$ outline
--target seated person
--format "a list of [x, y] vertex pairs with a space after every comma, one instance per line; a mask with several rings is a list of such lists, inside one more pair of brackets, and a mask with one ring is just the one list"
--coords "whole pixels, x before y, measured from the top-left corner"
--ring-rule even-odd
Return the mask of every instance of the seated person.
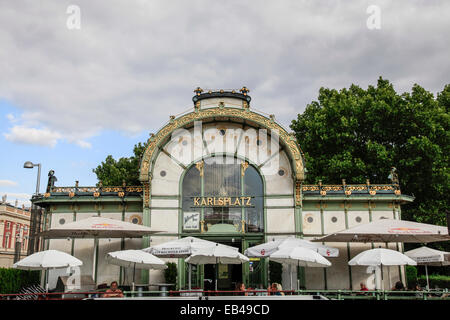
[[276, 296], [277, 295], [285, 296], [283, 295], [285, 295], [283, 291], [282, 286], [282, 285], [278, 283], [276, 284], [277, 290]]
[[118, 287], [118, 285], [117, 281], [113, 281], [111, 284], [110, 288], [106, 290], [106, 292], [101, 296], [105, 298], [116, 297], [120, 297], [120, 298], [124, 297], [123, 293]]

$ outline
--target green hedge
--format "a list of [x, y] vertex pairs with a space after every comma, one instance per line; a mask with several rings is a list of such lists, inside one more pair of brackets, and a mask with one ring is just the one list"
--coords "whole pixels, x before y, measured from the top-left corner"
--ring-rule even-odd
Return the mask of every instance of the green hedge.
[[40, 280], [40, 271], [29, 271], [7, 268], [0, 268], [0, 294], [10, 294], [19, 293], [22, 288], [28, 286], [32, 285], [39, 284]]
[[282, 271], [283, 267], [282, 264], [273, 261], [269, 261], [269, 279], [270, 283], [282, 283]]
[[[450, 276], [439, 275], [431, 274], [433, 275], [429, 275], [429, 277], [430, 289], [439, 288], [443, 289], [446, 288], [450, 289]], [[422, 275], [418, 277], [419, 284], [423, 287], [427, 286], [426, 285], [426, 275]]]
[[164, 272], [165, 282], [168, 283], [176, 284], [177, 276], [177, 264], [173, 262], [169, 262], [165, 264], [167, 264], [168, 268], [164, 270]]

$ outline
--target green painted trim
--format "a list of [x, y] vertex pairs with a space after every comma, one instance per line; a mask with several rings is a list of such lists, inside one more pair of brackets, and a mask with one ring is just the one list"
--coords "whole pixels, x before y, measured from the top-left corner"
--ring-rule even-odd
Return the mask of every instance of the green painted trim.
[[[74, 254], [75, 240], [73, 237], [71, 241], [72, 242], [71, 245], [71, 253], [72, 257]], [[77, 221], [76, 220], [76, 214], [77, 214], [75, 210], [74, 209], [73, 216], [73, 222]]]
[[265, 195], [266, 198], [271, 199], [289, 198], [294, 198], [294, 194], [273, 194], [271, 195]]
[[[348, 214], [348, 210], [347, 201], [345, 201], [344, 204], [344, 208], [345, 224], [345, 228], [348, 229], [349, 227]], [[348, 270], [349, 282], [349, 286], [352, 290], [353, 286], [352, 271], [352, 266], [351, 266], [347, 264]], [[348, 257], [347, 261], [350, 261], [351, 259], [351, 255], [350, 244], [348, 243], [346, 244], [347, 250], [347, 257]]]
[[177, 200], [179, 199], [179, 195], [152, 195], [150, 196], [154, 199], [166, 199]]

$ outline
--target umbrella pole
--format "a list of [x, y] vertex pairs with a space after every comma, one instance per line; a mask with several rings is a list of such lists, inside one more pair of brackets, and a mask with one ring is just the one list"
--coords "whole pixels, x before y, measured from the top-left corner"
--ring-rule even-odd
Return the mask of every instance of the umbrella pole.
[[388, 272], [389, 284], [389, 288], [392, 288], [392, 283], [390, 273], [390, 266], [388, 266]]
[[381, 287], [383, 291], [384, 289], [384, 282], [383, 271], [383, 267], [382, 267], [383, 265], [381, 264]]
[[290, 288], [292, 291], [292, 266], [293, 265], [289, 264], [290, 279]]
[[136, 263], [134, 263], [133, 270], [133, 276], [132, 289], [133, 293], [135, 290], [135, 275]]
[[426, 263], [425, 265], [426, 278], [427, 284], [426, 289], [429, 290], [429, 282], [428, 271]]
[[188, 271], [189, 271], [188, 276], [188, 288], [190, 292], [191, 289], [191, 278], [192, 270], [192, 266], [189, 262], [188, 267], [189, 268]]
[[98, 242], [97, 238], [94, 238], [94, 244], [93, 261], [92, 278], [93, 278], [95, 285], [97, 285], [96, 272], [96, 267], [97, 252]]

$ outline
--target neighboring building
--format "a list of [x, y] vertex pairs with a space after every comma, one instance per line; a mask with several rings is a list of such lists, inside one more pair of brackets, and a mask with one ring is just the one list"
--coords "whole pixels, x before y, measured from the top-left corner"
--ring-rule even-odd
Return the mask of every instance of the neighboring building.
[[16, 205], [14, 206], [3, 201], [0, 205], [0, 267], [4, 268], [8, 268], [12, 266], [15, 260], [25, 257], [27, 254], [29, 240], [30, 222], [30, 210], [24, 207], [20, 208]]
[[[189, 235], [236, 246], [243, 252], [248, 247], [281, 237], [292, 236], [310, 239], [382, 218], [402, 219], [400, 205], [413, 200], [410, 196], [402, 195], [395, 179], [387, 185], [373, 185], [368, 182], [361, 185], [349, 185], [344, 182], [340, 185], [304, 185], [305, 167], [303, 154], [294, 136], [278, 124], [273, 115], [265, 116], [251, 109], [248, 91], [245, 87], [239, 91], [211, 91], [204, 93], [199, 87], [195, 92], [193, 110], [178, 117], [171, 116], [168, 124], [149, 138], [141, 163], [139, 186], [96, 187], [51, 187], [47, 193], [33, 198], [34, 203], [45, 208], [44, 229], [96, 215], [142, 224], [163, 232], [141, 239], [101, 239], [99, 245], [96, 277], [97, 284], [114, 280], [129, 284], [132, 272], [104, 262], [104, 256], [108, 251], [146, 247]], [[331, 259], [332, 268], [301, 268], [293, 274], [302, 287], [309, 289], [357, 289], [363, 280], [373, 289], [373, 276], [361, 267], [349, 267], [346, 262], [360, 252], [371, 247], [371, 244], [349, 243], [327, 243], [340, 249], [340, 257]], [[267, 286], [268, 259], [252, 259], [250, 264], [221, 266], [219, 272], [219, 289], [233, 289], [236, 281], [244, 281], [247, 287]], [[45, 248], [62, 250], [74, 255], [83, 261], [82, 274], [92, 274], [93, 239], [59, 239], [46, 241]], [[208, 280], [214, 277], [213, 265], [195, 268], [192, 279], [194, 287], [208, 286]], [[179, 288], [187, 287], [187, 269], [183, 259], [177, 259]], [[402, 268], [390, 268], [391, 283], [405, 276]], [[164, 282], [162, 271], [150, 271], [150, 283]], [[288, 288], [289, 279], [288, 268], [283, 268], [283, 287]], [[50, 285], [55, 284], [57, 272], [50, 274]], [[148, 272], [144, 271], [140, 283], [148, 282]], [[394, 243], [388, 247], [403, 251], [402, 245]], [[386, 288], [390, 282], [385, 274]]]

